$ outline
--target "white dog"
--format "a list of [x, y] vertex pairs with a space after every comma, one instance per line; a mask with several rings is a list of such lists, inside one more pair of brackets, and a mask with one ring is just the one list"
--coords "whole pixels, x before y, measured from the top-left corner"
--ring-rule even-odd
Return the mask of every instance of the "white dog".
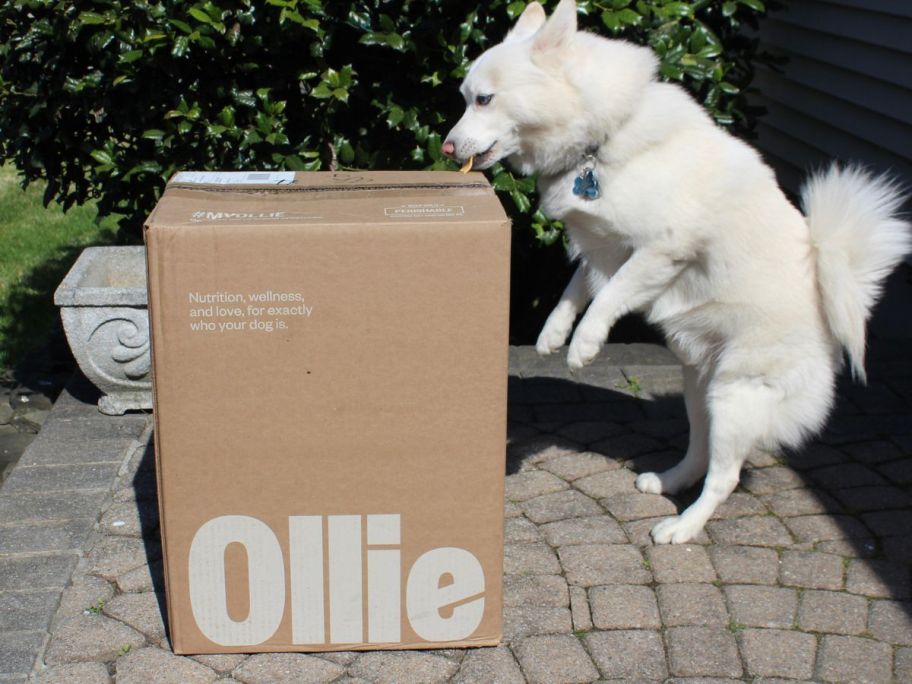
[[571, 254], [580, 264], [540, 335], [536, 347], [542, 355], [556, 351], [566, 342], [578, 314], [584, 313], [569, 342], [568, 364], [577, 369], [594, 360], [619, 316], [637, 310], [663, 329], [669, 346], [684, 365], [685, 401], [692, 430], [685, 459], [665, 473], [641, 473], [635, 483], [640, 492], [677, 493], [706, 476], [702, 494], [683, 514], [662, 521], [651, 530], [655, 543], [683, 543], [693, 538], [737, 485], [742, 464], [754, 447], [796, 446], [823, 426], [833, 402], [834, 382], [845, 350], [855, 376], [864, 380], [865, 324], [885, 278], [910, 248], [910, 226], [896, 216], [903, 199], [888, 179], [873, 178], [857, 168], [833, 168], [811, 179], [802, 191], [804, 216], [781, 193], [773, 174], [753, 149], [718, 127], [679, 86], [656, 81], [657, 60], [650, 49], [577, 31], [575, 1], [562, 0], [548, 20], [540, 4], [531, 2], [504, 41], [482, 54], [471, 68], [461, 88], [468, 107], [442, 147], [445, 154], [483, 169], [504, 158], [522, 174], [537, 174], [543, 212], [565, 223]]

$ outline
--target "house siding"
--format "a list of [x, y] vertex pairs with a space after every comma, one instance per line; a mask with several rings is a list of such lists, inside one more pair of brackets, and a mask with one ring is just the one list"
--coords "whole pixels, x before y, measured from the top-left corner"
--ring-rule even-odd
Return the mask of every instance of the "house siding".
[[754, 85], [759, 92], [752, 100], [768, 110], [759, 122], [757, 145], [777, 172], [783, 187], [795, 194], [807, 172], [826, 165], [831, 159], [862, 162], [876, 172], [889, 171], [908, 187], [912, 187], [912, 0], [786, 0], [784, 9], [772, 12], [758, 30], [763, 48], [788, 60], [781, 68], [759, 66]]

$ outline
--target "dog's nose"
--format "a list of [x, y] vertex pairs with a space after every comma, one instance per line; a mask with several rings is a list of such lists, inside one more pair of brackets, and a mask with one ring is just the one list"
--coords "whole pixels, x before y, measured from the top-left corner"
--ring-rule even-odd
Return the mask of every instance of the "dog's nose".
[[447, 141], [443, 143], [441, 150], [444, 155], [448, 157], [453, 157], [455, 154], [455, 147], [454, 143], [450, 141]]

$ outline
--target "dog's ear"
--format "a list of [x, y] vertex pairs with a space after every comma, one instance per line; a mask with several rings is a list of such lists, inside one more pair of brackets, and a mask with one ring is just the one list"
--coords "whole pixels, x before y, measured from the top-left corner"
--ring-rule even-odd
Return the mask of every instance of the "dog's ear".
[[577, 30], [577, 9], [575, 0], [562, 0], [544, 25], [535, 35], [532, 48], [539, 51], [546, 51], [562, 47], [570, 40]]
[[532, 36], [544, 25], [546, 18], [545, 12], [541, 4], [537, 2], [532, 2], [526, 8], [521, 15], [512, 29], [508, 33], [503, 42], [512, 42], [522, 40]]

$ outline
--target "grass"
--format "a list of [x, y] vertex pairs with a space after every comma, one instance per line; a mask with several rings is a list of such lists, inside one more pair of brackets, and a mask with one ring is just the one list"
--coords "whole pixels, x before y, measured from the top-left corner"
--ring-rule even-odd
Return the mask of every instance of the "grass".
[[728, 628], [733, 634], [738, 634], [742, 632], [747, 628], [746, 625], [740, 623], [732, 619], [729, 624]]
[[90, 606], [84, 610], [84, 614], [92, 614], [97, 615], [102, 613], [105, 604], [105, 600], [99, 600], [96, 604]]
[[627, 379], [626, 384], [619, 384], [615, 386], [619, 389], [626, 390], [634, 396], [638, 397], [642, 391], [642, 386], [638, 377], [630, 375]]
[[15, 169], [4, 165], [0, 169], [0, 368], [13, 368], [30, 349], [40, 346], [58, 315], [53, 302], [53, 292], [84, 246], [113, 243], [116, 235], [116, 219], [109, 217], [99, 222], [94, 204], [75, 207], [64, 213], [59, 205], [52, 204], [46, 208], [42, 204], [43, 184], [36, 183], [22, 191]]

